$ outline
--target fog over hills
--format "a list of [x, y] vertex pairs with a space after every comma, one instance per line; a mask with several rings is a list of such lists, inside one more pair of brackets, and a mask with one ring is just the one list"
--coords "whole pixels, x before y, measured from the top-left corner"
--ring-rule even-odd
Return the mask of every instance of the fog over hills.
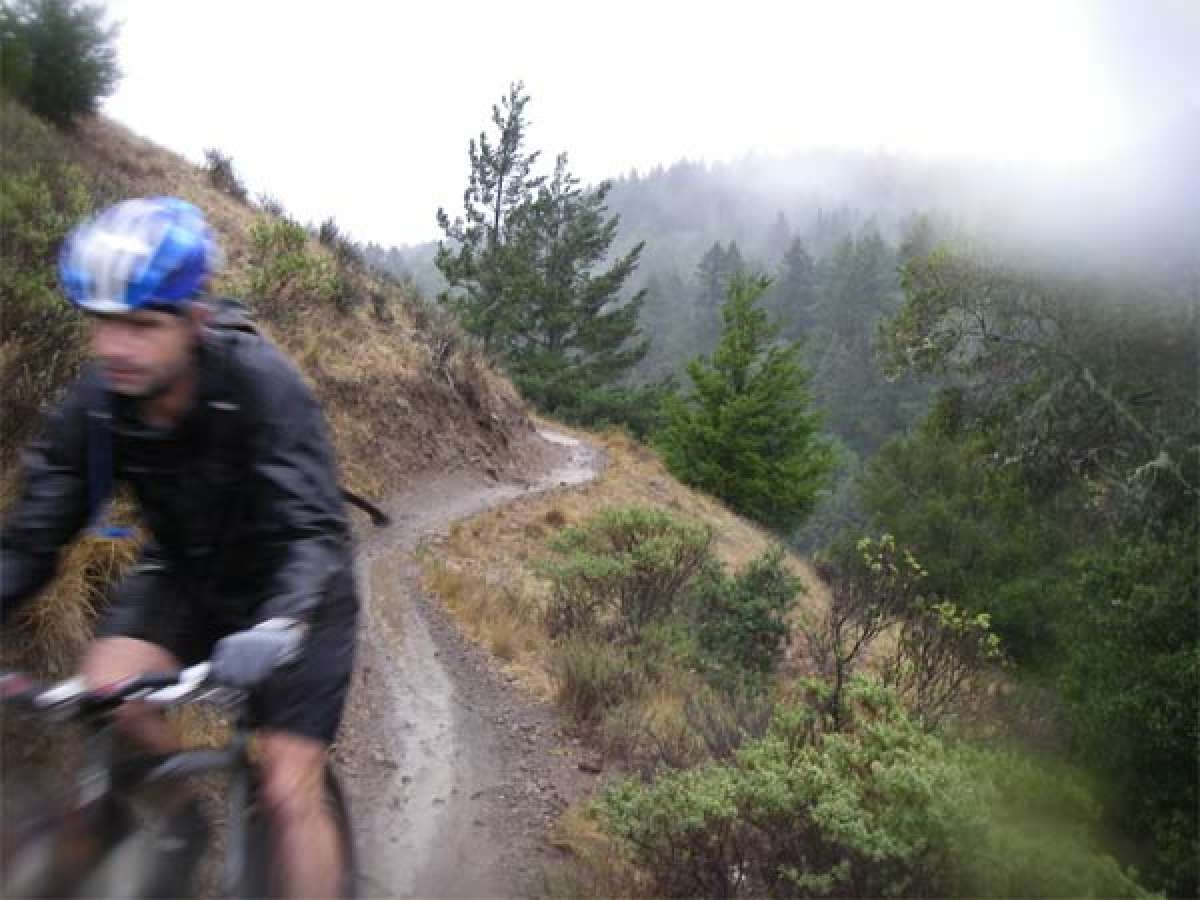
[[[622, 218], [615, 254], [640, 241], [646, 242], [642, 265], [630, 288], [635, 289], [672, 272], [689, 279], [702, 254], [714, 242], [736, 241], [748, 262], [771, 274], [780, 257], [779, 217], [796, 236], [819, 240], [813, 230], [818, 219], [837, 222], [835, 230], [852, 231], [871, 220], [889, 242], [896, 243], [913, 217], [925, 214], [951, 230], [984, 239], [1026, 259], [1068, 266], [1148, 266], [1195, 264], [1200, 231], [1200, 112], [1197, 108], [1119, 159], [1075, 165], [925, 159], [896, 154], [813, 149], [784, 157], [750, 155], [734, 161], [709, 163], [684, 160], [646, 172], [630, 172], [615, 177], [608, 208]], [[412, 277], [425, 295], [434, 296], [445, 286], [432, 262], [435, 242], [390, 248], [368, 245], [369, 257], [395, 273]]]

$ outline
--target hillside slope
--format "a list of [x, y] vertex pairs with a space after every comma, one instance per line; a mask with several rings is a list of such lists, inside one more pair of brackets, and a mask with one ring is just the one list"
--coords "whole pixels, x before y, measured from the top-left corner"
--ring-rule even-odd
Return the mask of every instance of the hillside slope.
[[[683, 519], [701, 522], [713, 530], [713, 555], [731, 570], [740, 570], [779, 543], [766, 530], [729, 510], [722, 502], [678, 482], [654, 452], [619, 432], [597, 435], [555, 424], [554, 428], [602, 448], [608, 462], [596, 479], [580, 486], [564, 482], [558, 490], [532, 494], [454, 525], [446, 537], [428, 545], [424, 562], [425, 584], [450, 608], [468, 635], [491, 651], [531, 693], [547, 701], [554, 695], [550, 649], [540, 621], [549, 590], [548, 580], [538, 570], [538, 561], [546, 556], [548, 542], [563, 529], [580, 524], [599, 511], [610, 508], [644, 507], [664, 510]], [[802, 583], [797, 615], [820, 613], [829, 605], [828, 589], [807, 560], [789, 552], [784, 563]], [[787, 648], [785, 668], [803, 668], [797, 632]]]

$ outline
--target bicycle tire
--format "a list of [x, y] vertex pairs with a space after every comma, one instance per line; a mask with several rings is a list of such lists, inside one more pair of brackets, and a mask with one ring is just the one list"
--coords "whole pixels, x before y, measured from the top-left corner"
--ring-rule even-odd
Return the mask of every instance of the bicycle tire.
[[[330, 762], [325, 765], [324, 788], [341, 853], [343, 874], [340, 900], [358, 900], [360, 881], [357, 852], [348, 802]], [[253, 802], [248, 812], [247, 845], [245, 852], [246, 863], [242, 884], [236, 896], [237, 900], [272, 897], [272, 879], [267, 865], [272, 853], [269, 822], [257, 802]]]

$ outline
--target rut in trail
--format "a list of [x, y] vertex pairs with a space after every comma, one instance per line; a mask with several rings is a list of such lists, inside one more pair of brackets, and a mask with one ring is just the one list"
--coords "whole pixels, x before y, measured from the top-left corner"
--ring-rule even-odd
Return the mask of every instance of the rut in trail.
[[462, 639], [444, 613], [421, 594], [414, 552], [422, 538], [444, 531], [451, 523], [531, 492], [584, 483], [596, 475], [600, 454], [575, 439], [552, 432], [539, 432], [534, 454], [542, 462], [522, 480], [500, 482], [462, 471], [416, 485], [386, 504], [395, 524], [375, 535], [360, 549], [358, 565], [363, 611], [357, 676], [335, 757], [349, 792], [364, 876], [362, 895], [373, 897], [524, 897], [537, 888], [546, 826], [578, 791], [581, 777], [570, 754], [562, 754], [559, 721], [553, 712], [518, 696], [483, 653]]

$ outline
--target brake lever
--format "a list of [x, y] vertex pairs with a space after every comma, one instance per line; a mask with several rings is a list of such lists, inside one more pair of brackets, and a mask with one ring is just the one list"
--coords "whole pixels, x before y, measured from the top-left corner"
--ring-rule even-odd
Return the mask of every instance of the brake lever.
[[39, 693], [34, 698], [34, 704], [40, 708], [51, 709], [67, 704], [78, 699], [88, 692], [87, 684], [83, 676], [75, 676]]

